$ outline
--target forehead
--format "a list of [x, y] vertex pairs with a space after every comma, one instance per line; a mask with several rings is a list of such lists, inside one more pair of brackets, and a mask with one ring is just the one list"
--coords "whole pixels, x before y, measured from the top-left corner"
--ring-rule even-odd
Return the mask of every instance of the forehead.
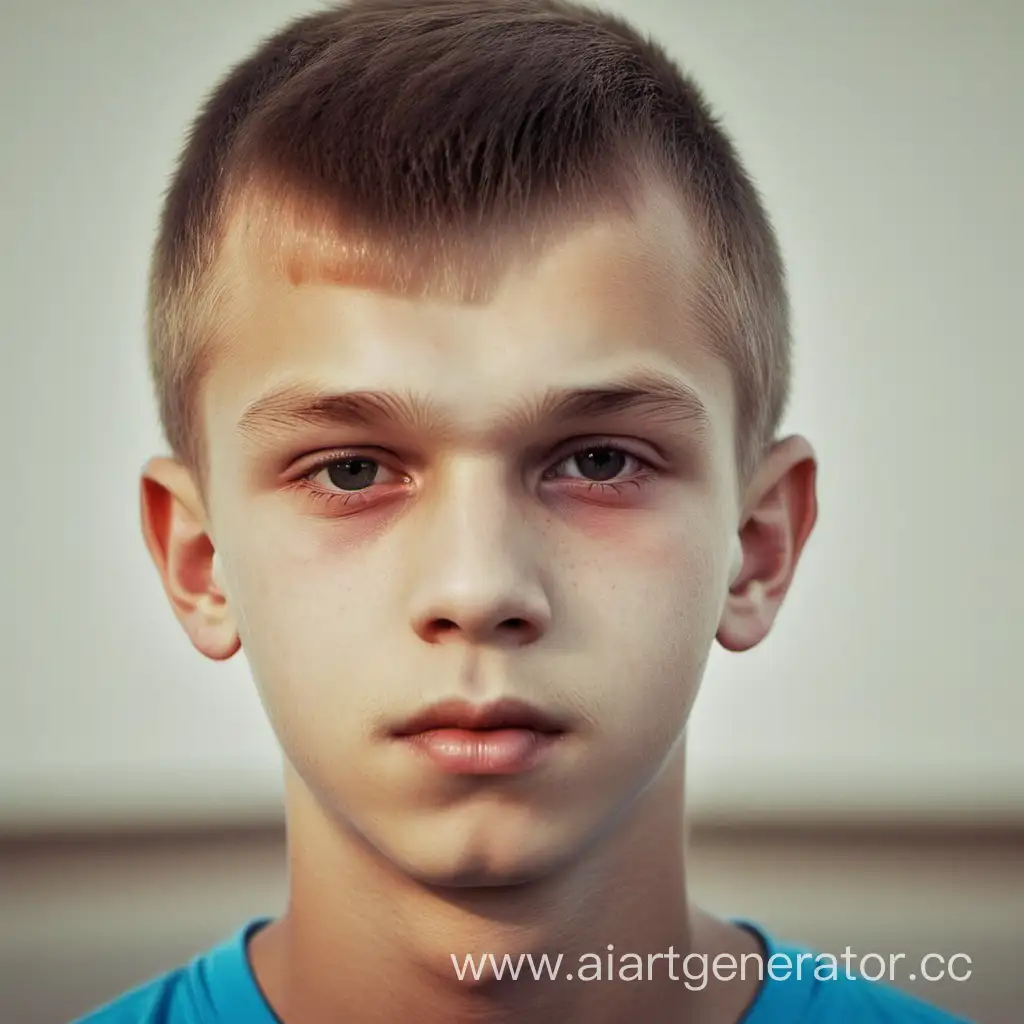
[[673, 287], [702, 266], [693, 226], [676, 194], [653, 177], [630, 191], [599, 193], [592, 201], [572, 200], [563, 206], [541, 205], [528, 219], [497, 220], [477, 228], [451, 228], [413, 237], [368, 232], [336, 207], [319, 201], [304, 201], [298, 194], [257, 185], [244, 189], [227, 211], [225, 236], [218, 261], [219, 269], [237, 284], [245, 280], [274, 278], [294, 285], [330, 283], [412, 297], [467, 303], [488, 302], [511, 279], [554, 264], [553, 256], [562, 255], [590, 265], [584, 269], [592, 275], [616, 262], [618, 269], [675, 278]]
[[[220, 266], [225, 298], [219, 340], [204, 389], [204, 420], [220, 432], [236, 426], [245, 409], [269, 391], [292, 385], [341, 390], [384, 388], [424, 391], [481, 422], [490, 410], [557, 385], [587, 385], [601, 376], [647, 366], [677, 372], [693, 386], [714, 392], [728, 389], [728, 377], [700, 328], [701, 249], [690, 222], [674, 198], [652, 189], [629, 215], [592, 211], [589, 217], [532, 225], [456, 248], [389, 250], [293, 210], [277, 220], [259, 207], [229, 224]], [[729, 397], [710, 393], [706, 405]]]

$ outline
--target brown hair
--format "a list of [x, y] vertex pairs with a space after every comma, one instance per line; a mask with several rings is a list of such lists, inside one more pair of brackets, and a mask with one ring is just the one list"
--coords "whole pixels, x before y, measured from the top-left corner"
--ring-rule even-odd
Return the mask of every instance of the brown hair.
[[226, 287], [215, 271], [229, 221], [247, 199], [260, 195], [282, 216], [345, 236], [349, 254], [363, 252], [408, 280], [412, 259], [447, 265], [476, 240], [514, 234], [553, 216], [582, 214], [602, 203], [625, 203], [653, 173], [672, 188], [692, 221], [702, 249], [701, 297], [710, 339], [731, 365], [737, 397], [740, 471], [745, 476], [776, 432], [786, 400], [789, 374], [789, 319], [784, 270], [774, 233], [755, 188], [697, 86], [652, 42], [615, 17], [563, 0], [354, 0], [293, 21], [266, 41], [219, 84], [194, 122], [165, 201], [150, 274], [149, 354], [164, 430], [175, 454], [203, 475], [202, 431], [196, 396], [210, 356], [216, 310]]

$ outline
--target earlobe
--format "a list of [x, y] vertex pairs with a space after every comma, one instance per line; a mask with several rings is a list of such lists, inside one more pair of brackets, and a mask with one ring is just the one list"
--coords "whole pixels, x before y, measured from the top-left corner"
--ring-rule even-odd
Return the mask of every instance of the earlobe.
[[215, 551], [207, 530], [202, 500], [191, 473], [178, 460], [154, 457], [144, 468], [141, 483], [141, 515], [144, 538], [174, 611], [193, 644], [200, 652], [215, 660], [230, 658], [240, 647], [234, 615], [225, 594]]
[[736, 537], [739, 559], [734, 553], [728, 593], [717, 635], [720, 644], [730, 651], [743, 651], [755, 646], [768, 634], [794, 577], [797, 563], [817, 517], [816, 482], [816, 461], [810, 445], [802, 437], [790, 437], [774, 445], [748, 489], [747, 513]]

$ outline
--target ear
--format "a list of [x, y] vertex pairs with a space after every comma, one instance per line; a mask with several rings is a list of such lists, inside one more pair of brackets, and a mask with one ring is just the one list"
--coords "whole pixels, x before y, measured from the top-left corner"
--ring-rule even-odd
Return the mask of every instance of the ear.
[[805, 439], [795, 436], [776, 443], [763, 461], [748, 489], [744, 516], [738, 535], [739, 550], [717, 638], [722, 646], [731, 651], [743, 651], [753, 647], [767, 635], [793, 579], [799, 558], [817, 518], [816, 477], [817, 466], [813, 451]]
[[219, 660], [230, 658], [241, 647], [235, 620], [223, 588], [213, 545], [205, 526], [206, 518], [200, 494], [192, 475], [179, 461], [168, 458], [153, 458], [144, 467], [141, 480], [141, 515], [144, 538], [175, 613], [195, 647], [210, 659]]

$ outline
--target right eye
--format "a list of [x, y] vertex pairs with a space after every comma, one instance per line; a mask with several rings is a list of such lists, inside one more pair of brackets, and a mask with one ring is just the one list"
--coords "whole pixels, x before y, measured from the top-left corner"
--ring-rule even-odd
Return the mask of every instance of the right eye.
[[326, 487], [332, 487], [342, 491], [357, 491], [362, 490], [376, 482], [382, 467], [378, 461], [364, 456], [347, 456], [342, 458], [335, 458], [327, 462], [323, 462], [307, 475], [311, 481]]

